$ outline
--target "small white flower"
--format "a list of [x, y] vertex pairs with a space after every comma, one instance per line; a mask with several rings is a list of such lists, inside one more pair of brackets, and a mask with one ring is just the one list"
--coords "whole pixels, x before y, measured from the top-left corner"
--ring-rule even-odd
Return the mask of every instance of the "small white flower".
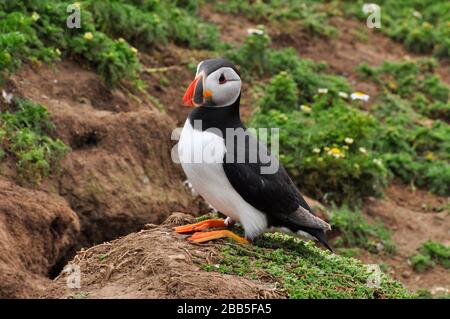
[[347, 137], [344, 139], [345, 143], [350, 144], [351, 144], [355, 141], [351, 138]]
[[344, 92], [340, 92], [338, 93], [341, 98], [347, 99], [348, 97], [348, 93]]
[[12, 93], [8, 93], [4, 90], [2, 90], [2, 96], [5, 101], [7, 104], [11, 104], [13, 99], [13, 95]]
[[381, 167], [383, 166], [383, 164], [381, 160], [382, 159], [373, 159], [373, 163]]
[[370, 96], [364, 93], [360, 92], [356, 92], [352, 93], [351, 96], [350, 96], [352, 100], [360, 100], [366, 102], [369, 100]]
[[367, 150], [363, 147], [359, 147], [359, 151], [363, 154], [367, 154]]
[[247, 33], [250, 35], [264, 35], [264, 30], [259, 28], [249, 28], [248, 30], [247, 28]]
[[419, 19], [423, 18], [422, 17], [422, 14], [420, 12], [416, 11], [415, 10], [412, 14], [413, 16]]
[[320, 153], [320, 149], [319, 148], [315, 148], [314, 147], [313, 152], [317, 154]]
[[328, 89], [326, 88], [319, 88], [318, 91], [319, 94], [327, 94], [328, 93]]

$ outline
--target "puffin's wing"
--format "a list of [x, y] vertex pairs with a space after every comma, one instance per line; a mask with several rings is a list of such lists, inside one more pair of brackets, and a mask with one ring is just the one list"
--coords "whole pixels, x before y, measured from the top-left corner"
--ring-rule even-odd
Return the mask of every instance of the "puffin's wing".
[[[314, 215], [311, 209], [301, 195], [283, 167], [275, 157], [268, 154], [266, 146], [258, 141], [254, 136], [247, 133], [245, 145], [233, 145], [234, 155], [233, 160], [224, 160], [223, 167], [226, 175], [231, 184], [244, 200], [262, 212], [266, 214], [270, 222], [278, 226], [285, 226], [293, 230], [329, 230], [329, 225]], [[273, 174], [262, 174], [262, 167], [279, 167]], [[238, 151], [246, 153], [246, 159], [244, 163], [240, 163], [236, 159], [236, 155]], [[257, 151], [256, 161], [250, 161], [249, 152]], [[268, 158], [263, 163], [261, 154], [265, 154]], [[227, 145], [227, 152], [230, 150]]]

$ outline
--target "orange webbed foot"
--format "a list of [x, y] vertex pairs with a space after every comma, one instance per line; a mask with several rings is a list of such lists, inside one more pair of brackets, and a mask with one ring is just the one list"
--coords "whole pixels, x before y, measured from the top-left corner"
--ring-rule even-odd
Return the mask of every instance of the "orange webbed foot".
[[220, 219], [211, 219], [192, 224], [191, 224], [175, 227], [175, 231], [178, 233], [189, 233], [201, 231], [210, 228], [224, 228], [228, 227], [224, 220]]
[[217, 239], [224, 238], [231, 238], [237, 242], [243, 244], [249, 244], [248, 240], [228, 230], [215, 230], [217, 231], [202, 232], [198, 232], [194, 233], [191, 237], [188, 238], [189, 241], [197, 243], [201, 243]]

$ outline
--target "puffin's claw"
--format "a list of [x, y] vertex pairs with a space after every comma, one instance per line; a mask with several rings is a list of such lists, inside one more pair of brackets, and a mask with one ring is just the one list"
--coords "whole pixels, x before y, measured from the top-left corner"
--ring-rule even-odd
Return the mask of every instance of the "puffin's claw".
[[220, 219], [211, 219], [192, 224], [191, 224], [180, 226], [174, 228], [177, 233], [190, 233], [204, 230], [210, 228], [224, 228], [228, 227], [224, 220]]
[[217, 231], [203, 232], [198, 232], [194, 233], [191, 237], [188, 238], [189, 241], [197, 243], [201, 243], [212, 240], [216, 239], [225, 238], [231, 238], [238, 242], [239, 243], [244, 244], [248, 244], [249, 242], [244, 238], [228, 230], [215, 230]]

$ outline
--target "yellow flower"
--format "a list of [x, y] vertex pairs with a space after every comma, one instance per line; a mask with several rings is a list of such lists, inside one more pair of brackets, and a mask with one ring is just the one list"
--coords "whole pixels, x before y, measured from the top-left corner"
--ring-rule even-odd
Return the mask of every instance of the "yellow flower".
[[327, 153], [330, 155], [336, 158], [344, 157], [344, 153], [343, 155], [342, 151], [335, 147], [334, 147]]
[[434, 154], [432, 153], [434, 152], [427, 152], [426, 156], [424, 157], [428, 160], [433, 161], [435, 158]]
[[363, 154], [367, 154], [367, 150], [363, 147], [359, 147], [359, 151]]
[[393, 82], [389, 82], [388, 84], [389, 88], [393, 90], [397, 89], [397, 84]]
[[34, 22], [35, 20], [35, 22], [39, 20], [40, 16], [38, 13], [34, 12], [33, 12], [31, 17]]
[[310, 113], [311, 111], [311, 107], [310, 107], [307, 105], [301, 105], [300, 108], [301, 110], [307, 113]]
[[350, 144], [351, 144], [355, 141], [351, 138], [347, 137], [344, 139], [345, 143]]
[[314, 147], [313, 152], [317, 154], [320, 153], [320, 149], [319, 148], [315, 148]]
[[366, 102], [369, 100], [370, 96], [364, 93], [360, 92], [355, 92], [350, 95], [352, 96], [350, 96], [352, 100], [360, 100]]
[[89, 41], [93, 39], [93, 34], [90, 32], [86, 32], [84, 35], [84, 39], [89, 40]]

